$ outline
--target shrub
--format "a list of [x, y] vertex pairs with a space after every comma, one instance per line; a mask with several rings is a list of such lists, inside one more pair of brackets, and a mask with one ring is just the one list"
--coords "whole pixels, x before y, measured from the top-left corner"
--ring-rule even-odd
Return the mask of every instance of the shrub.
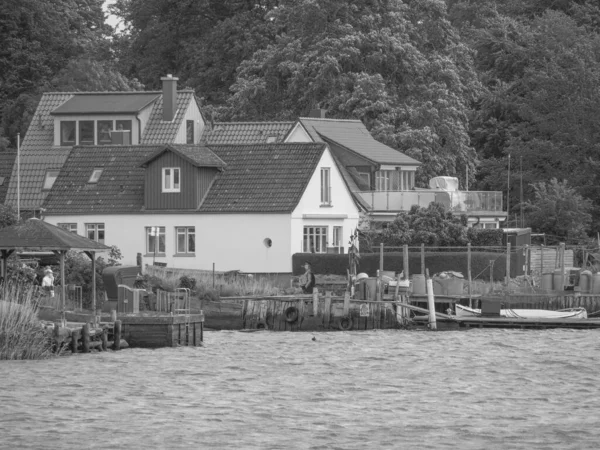
[[196, 288], [196, 284], [197, 282], [195, 278], [187, 276], [188, 275], [184, 275], [179, 278], [179, 287], [182, 288], [186, 288], [191, 290], [192, 291]]

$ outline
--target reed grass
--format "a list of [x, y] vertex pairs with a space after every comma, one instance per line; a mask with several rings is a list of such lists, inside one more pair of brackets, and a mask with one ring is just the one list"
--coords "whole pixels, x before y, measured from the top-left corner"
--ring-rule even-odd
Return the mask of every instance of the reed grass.
[[160, 279], [163, 289], [168, 290], [173, 290], [179, 286], [179, 279], [184, 276], [196, 279], [197, 290], [204, 292], [213, 289], [214, 283], [214, 289], [223, 296], [238, 296], [247, 295], [258, 296], [263, 295], [267, 296], [280, 295], [285, 288], [282, 286], [282, 282], [279, 278], [266, 275], [257, 276], [247, 275], [233, 276], [220, 272], [203, 271], [190, 269], [166, 269], [161, 267], [147, 266], [145, 272], [147, 275], [156, 277]]
[[43, 359], [52, 356], [52, 343], [47, 331], [43, 329], [37, 316], [37, 311], [41, 294], [37, 287], [30, 284], [8, 282], [6, 286], [0, 285], [0, 360], [10, 360]]

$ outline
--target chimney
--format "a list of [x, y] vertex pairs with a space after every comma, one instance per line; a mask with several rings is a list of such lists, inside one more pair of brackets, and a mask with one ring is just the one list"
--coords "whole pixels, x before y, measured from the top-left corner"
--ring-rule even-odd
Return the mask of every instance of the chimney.
[[312, 118], [319, 118], [323, 119], [326, 118], [326, 114], [327, 110], [325, 109], [312, 109], [309, 114], [309, 117]]
[[163, 121], [171, 121], [174, 119], [177, 108], [177, 84], [178, 78], [173, 77], [170, 73], [165, 77], [161, 77], [162, 84], [163, 98]]

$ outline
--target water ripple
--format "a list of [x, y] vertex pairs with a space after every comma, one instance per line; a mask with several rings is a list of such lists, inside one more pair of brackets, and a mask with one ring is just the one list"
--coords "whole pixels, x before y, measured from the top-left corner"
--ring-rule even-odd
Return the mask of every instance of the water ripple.
[[0, 366], [2, 385], [0, 392], [0, 449], [160, 448], [279, 449], [449, 448], [474, 449], [595, 449], [600, 436], [597, 418], [600, 406], [596, 393], [598, 365], [594, 356], [600, 347], [597, 331], [549, 330], [542, 331], [480, 330], [437, 332], [390, 331], [363, 332], [297, 333], [263, 333], [215, 332], [205, 333], [206, 347], [150, 350], [140, 349], [59, 358], [51, 361], [2, 362]]

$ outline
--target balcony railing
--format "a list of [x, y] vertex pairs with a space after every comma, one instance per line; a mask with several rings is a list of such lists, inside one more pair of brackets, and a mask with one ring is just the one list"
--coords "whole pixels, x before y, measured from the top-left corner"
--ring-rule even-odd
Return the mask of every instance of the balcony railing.
[[413, 204], [422, 207], [427, 207], [430, 203], [435, 202], [443, 204], [448, 211], [460, 213], [502, 213], [502, 192], [496, 191], [446, 191], [413, 190], [409, 191], [358, 191], [354, 193], [359, 196], [369, 205], [369, 209], [373, 211], [409, 211]]

